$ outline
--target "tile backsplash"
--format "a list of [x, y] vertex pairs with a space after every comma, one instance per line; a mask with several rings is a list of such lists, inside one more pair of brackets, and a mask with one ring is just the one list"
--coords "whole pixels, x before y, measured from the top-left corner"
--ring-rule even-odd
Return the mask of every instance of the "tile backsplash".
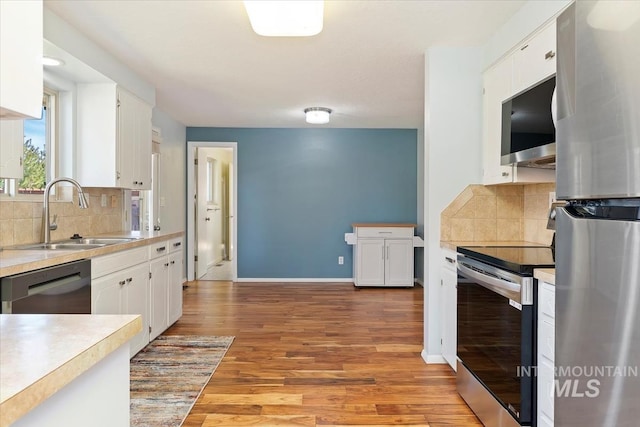
[[527, 184], [523, 185], [497, 185], [493, 186], [471, 185], [460, 193], [441, 214], [441, 241], [527, 241], [544, 244], [550, 244], [553, 232], [546, 229], [547, 217], [549, 206], [549, 192], [555, 191], [555, 184]]
[[[56, 214], [58, 229], [51, 231], [51, 241], [66, 239], [76, 233], [85, 236], [121, 231], [123, 227], [123, 190], [110, 188], [85, 188], [85, 194], [89, 194], [89, 209], [82, 209], [78, 208], [77, 195], [74, 188], [73, 195], [73, 203], [56, 201], [53, 195], [50, 199], [50, 218], [52, 222]], [[0, 200], [0, 247], [41, 242], [43, 204], [42, 200], [36, 201], [18, 201], [8, 198]], [[102, 206], [103, 194], [106, 199], [106, 206]]]

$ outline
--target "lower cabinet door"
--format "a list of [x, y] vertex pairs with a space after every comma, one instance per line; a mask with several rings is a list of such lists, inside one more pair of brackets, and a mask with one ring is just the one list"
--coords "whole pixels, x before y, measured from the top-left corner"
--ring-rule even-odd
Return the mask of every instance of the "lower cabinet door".
[[413, 286], [413, 251], [413, 241], [410, 239], [385, 239], [384, 248], [385, 263], [384, 274], [385, 278], [384, 282], [386, 286]]
[[356, 250], [356, 266], [357, 270], [356, 279], [356, 285], [363, 286], [383, 286], [385, 283], [385, 264], [384, 260], [385, 252], [385, 239], [358, 239]]
[[152, 340], [154, 339], [167, 328], [168, 322], [167, 310], [168, 304], [167, 291], [169, 264], [167, 256], [151, 260], [149, 267], [151, 274], [149, 281], [149, 290], [150, 332], [149, 339]]
[[145, 263], [120, 272], [126, 283], [123, 288], [123, 314], [139, 314], [142, 318], [142, 330], [130, 341], [130, 355], [133, 356], [149, 343], [149, 310], [147, 302], [148, 300], [148, 265]]
[[182, 291], [182, 275], [183, 255], [183, 251], [177, 251], [169, 254], [168, 258], [169, 262], [168, 302], [168, 325], [170, 325], [177, 321], [182, 315]]

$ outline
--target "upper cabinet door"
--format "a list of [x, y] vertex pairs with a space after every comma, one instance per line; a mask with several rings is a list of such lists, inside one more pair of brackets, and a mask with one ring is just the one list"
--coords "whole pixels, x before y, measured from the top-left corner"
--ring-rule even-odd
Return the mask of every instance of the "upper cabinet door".
[[4, 1], [0, 2], [0, 119], [40, 118], [41, 113], [43, 90], [43, 68], [42, 64], [43, 46], [43, 6], [41, 0], [21, 1]]
[[513, 78], [513, 95], [517, 94], [546, 79], [556, 73], [556, 23], [553, 21], [545, 27], [516, 50], [513, 56], [513, 65], [514, 69]]
[[19, 179], [23, 178], [23, 147], [24, 141], [23, 120], [2, 120], [0, 123], [0, 178], [15, 178]]

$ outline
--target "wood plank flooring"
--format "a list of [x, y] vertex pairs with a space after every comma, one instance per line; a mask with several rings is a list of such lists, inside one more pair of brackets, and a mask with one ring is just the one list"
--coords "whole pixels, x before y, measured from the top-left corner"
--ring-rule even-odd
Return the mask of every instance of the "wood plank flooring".
[[184, 292], [184, 315], [166, 334], [235, 335], [235, 340], [184, 423], [183, 427], [240, 426], [386, 426], [393, 425], [416, 426], [482, 426], [456, 392], [454, 372], [446, 365], [426, 365], [420, 356], [423, 339], [423, 288], [406, 289], [359, 289], [350, 284], [323, 284], [245, 283], [194, 281]]

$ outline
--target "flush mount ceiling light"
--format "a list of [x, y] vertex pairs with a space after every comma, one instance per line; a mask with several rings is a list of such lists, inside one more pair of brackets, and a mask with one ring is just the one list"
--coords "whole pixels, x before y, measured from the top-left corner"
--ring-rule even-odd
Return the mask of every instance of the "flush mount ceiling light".
[[42, 64], [46, 66], [60, 66], [65, 64], [66, 63], [62, 60], [57, 58], [45, 56], [42, 59]]
[[292, 36], [312, 36], [320, 33], [323, 27], [323, 12], [324, 2], [313, 0], [293, 0], [277, 1], [260, 0], [256, 1], [244, 1], [245, 8], [249, 17], [252, 28], [258, 34], [264, 36], [277, 36], [281, 37]]
[[306, 119], [306, 122], [312, 124], [325, 124], [329, 122], [332, 111], [331, 109], [323, 107], [311, 107], [304, 109]]

